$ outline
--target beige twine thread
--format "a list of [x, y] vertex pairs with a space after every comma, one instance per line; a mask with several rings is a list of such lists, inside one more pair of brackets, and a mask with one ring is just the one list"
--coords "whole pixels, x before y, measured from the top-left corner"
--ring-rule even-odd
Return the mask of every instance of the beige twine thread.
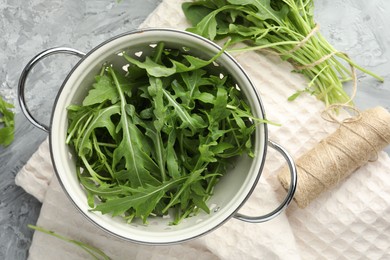
[[298, 43], [295, 47], [288, 51], [283, 54], [290, 54], [294, 52], [304, 46], [309, 39], [316, 34], [319, 30], [319, 24], [316, 24], [316, 25], [303, 40]]
[[[318, 32], [320, 27], [319, 24], [316, 24], [316, 25], [309, 33], [306, 37], [299, 42], [291, 49], [285, 52], [281, 53], [278, 52], [268, 48], [260, 49], [258, 51], [266, 53], [273, 55], [278, 56], [288, 55], [291, 54], [304, 46], [310, 39], [312, 37]], [[312, 65], [315, 63], [303, 65], [304, 69], [307, 65], [307, 68], [309, 68], [313, 67], [330, 58], [338, 52], [333, 53], [333, 52], [330, 54], [325, 56], [327, 57], [327, 58], [322, 61], [321, 62], [322, 59], [319, 60], [314, 62], [318, 64]], [[331, 56], [329, 57], [326, 56]]]
[[[378, 152], [384, 149], [390, 142], [390, 113], [381, 106], [361, 112], [359, 115], [360, 119], [356, 118], [352, 120], [343, 121], [335, 132], [324, 139], [312, 149], [299, 158], [296, 162], [298, 173], [298, 184], [294, 199], [297, 203], [299, 207], [304, 208], [324, 191], [329, 189], [347, 177], [357, 169], [368, 162], [378, 157]], [[280, 181], [285, 188], [288, 189], [290, 180], [288, 169], [284, 168], [278, 175]]]
[[[260, 49], [259, 51], [273, 55], [280, 56], [289, 55], [293, 53], [303, 47], [310, 39], [312, 37], [318, 32], [320, 28], [320, 24], [316, 24], [304, 39], [303, 39], [299, 42], [291, 49], [285, 52], [281, 53], [268, 49]], [[298, 64], [294, 62], [293, 64], [296, 70], [303, 70], [312, 68], [326, 61], [331, 58], [335, 55], [340, 53], [346, 55], [347, 57], [347, 55], [338, 51], [332, 51], [332, 52], [309, 64], [298, 65]]]
[[[338, 123], [339, 127], [334, 133], [327, 137], [296, 161], [298, 173], [298, 183], [294, 198], [300, 208], [304, 208], [313, 200], [319, 196], [323, 191], [327, 190], [347, 177], [357, 169], [368, 162], [377, 160], [379, 151], [383, 150], [386, 146], [390, 144], [390, 113], [382, 107], [378, 107], [361, 112], [356, 108], [350, 105], [356, 94], [357, 90], [357, 82], [356, 71], [352, 65], [351, 70], [353, 78], [353, 92], [350, 99], [345, 104], [336, 104], [328, 106], [322, 113], [322, 118], [327, 121]], [[289, 172], [286, 166], [278, 175], [280, 181], [286, 190], [289, 186]], [[350, 115], [341, 121], [336, 117], [334, 112], [339, 109], [344, 109]], [[351, 112], [356, 115], [352, 117]]]
[[322, 58], [318, 60], [313, 62], [314, 63], [306, 64], [301, 66], [295, 65], [295, 67], [297, 70], [301, 70], [308, 69], [312, 68], [322, 63], [331, 58], [338, 53], [341, 53], [337, 51], [334, 51], [322, 57]]

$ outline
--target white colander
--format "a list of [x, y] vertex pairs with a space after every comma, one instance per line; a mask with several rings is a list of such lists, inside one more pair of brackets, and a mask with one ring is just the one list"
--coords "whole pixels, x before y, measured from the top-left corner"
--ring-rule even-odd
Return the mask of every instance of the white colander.
[[[94, 76], [98, 74], [103, 63], [107, 62], [121, 65], [124, 59], [116, 55], [124, 50], [135, 53], [141, 51], [145, 51], [147, 46], [163, 41], [167, 47], [177, 48], [188, 47], [192, 55], [199, 56], [203, 58], [210, 58], [220, 51], [220, 47], [207, 39], [188, 32], [170, 29], [158, 29], [138, 30], [117, 36], [101, 44], [86, 54], [70, 48], [55, 48], [44, 51], [33, 58], [27, 65], [22, 73], [19, 83], [19, 101], [23, 112], [29, 121], [37, 127], [49, 133], [50, 137], [50, 147], [52, 162], [59, 180], [69, 198], [85, 217], [101, 228], [114, 235], [135, 242], [147, 244], [168, 244], [181, 242], [196, 238], [213, 230], [221, 225], [232, 217], [245, 221], [255, 223], [267, 221], [278, 215], [290, 203], [295, 191], [297, 177], [294, 162], [285, 150], [273, 142], [268, 140], [266, 124], [259, 124], [256, 129], [253, 144], [256, 157], [252, 159], [246, 156], [239, 158], [234, 168], [224, 175], [216, 186], [214, 193], [208, 202], [212, 213], [208, 214], [202, 212], [195, 216], [186, 219], [178, 225], [173, 226], [169, 225], [170, 219], [166, 217], [153, 217], [149, 219], [149, 224], [145, 225], [140, 222], [127, 223], [121, 218], [89, 211], [86, 194], [79, 182], [75, 170], [74, 156], [65, 141], [67, 134], [67, 107], [71, 104], [79, 104], [83, 100], [94, 80]], [[25, 83], [28, 75], [33, 67], [41, 60], [46, 57], [58, 53], [65, 53], [79, 56], [81, 59], [67, 76], [57, 96], [52, 113], [50, 126], [40, 123], [32, 116], [27, 107], [24, 96]], [[267, 146], [274, 148], [287, 160], [291, 174], [291, 186], [284, 201], [274, 211], [262, 216], [247, 216], [237, 213], [240, 208], [250, 196], [261, 175], [266, 156]], [[236, 82], [241, 88], [254, 115], [259, 118], [264, 118], [264, 109], [255, 87], [243, 69], [232, 56], [225, 52], [218, 58], [217, 63], [228, 73], [233, 76]]]

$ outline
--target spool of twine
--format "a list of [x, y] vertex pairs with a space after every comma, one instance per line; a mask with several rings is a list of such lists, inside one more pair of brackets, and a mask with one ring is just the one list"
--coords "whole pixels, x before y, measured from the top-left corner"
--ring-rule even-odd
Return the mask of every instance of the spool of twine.
[[[294, 199], [300, 208], [304, 208], [308, 205], [324, 191], [327, 190], [347, 177], [356, 170], [368, 162], [377, 159], [378, 153], [390, 144], [390, 113], [382, 107], [377, 107], [359, 113], [359, 117], [352, 120], [346, 120], [339, 122], [340, 126], [335, 132], [324, 139], [313, 148], [298, 159], [296, 163], [298, 174], [298, 181]], [[278, 172], [278, 178], [284, 188], [287, 190], [290, 184], [290, 175], [287, 167]]]

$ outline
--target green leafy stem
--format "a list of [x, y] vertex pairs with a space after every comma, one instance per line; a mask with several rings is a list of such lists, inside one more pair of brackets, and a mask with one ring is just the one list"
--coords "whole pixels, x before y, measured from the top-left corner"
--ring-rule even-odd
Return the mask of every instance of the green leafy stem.
[[69, 238], [61, 235], [53, 231], [45, 229], [45, 228], [29, 224], [28, 227], [32, 229], [43, 233], [57, 238], [65, 242], [75, 245], [83, 250], [89, 254], [94, 259], [102, 259], [107, 260], [111, 259], [110, 257], [106, 255], [103, 251], [95, 247], [80, 241]]
[[[194, 26], [186, 30], [196, 33], [212, 40], [231, 39], [229, 52], [237, 52], [262, 50], [269, 51], [292, 63], [295, 67], [295, 71], [302, 74], [310, 80], [308, 86], [292, 95], [288, 100], [295, 100], [303, 91], [314, 95], [328, 105], [336, 103], [349, 103], [351, 98], [344, 89], [344, 83], [352, 80], [356, 81], [355, 71], [349, 67], [358, 69], [365, 73], [370, 75], [382, 82], [383, 78], [353, 62], [346, 54], [338, 51], [326, 40], [318, 30], [318, 26], [314, 20], [314, 0], [204, 0], [200, 1], [185, 2], [182, 6], [185, 16]], [[239, 42], [247, 43], [247, 47], [241, 48], [232, 47]]]

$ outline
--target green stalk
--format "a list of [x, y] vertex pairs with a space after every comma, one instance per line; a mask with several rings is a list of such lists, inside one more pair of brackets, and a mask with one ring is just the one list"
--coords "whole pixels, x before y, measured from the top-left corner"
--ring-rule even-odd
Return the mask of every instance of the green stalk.
[[103, 251], [97, 248], [80, 241], [74, 240], [63, 236], [58, 234], [53, 231], [48, 230], [38, 226], [30, 225], [29, 223], [28, 227], [32, 229], [49, 235], [55, 237], [68, 243], [73, 244], [77, 246], [89, 254], [95, 259], [103, 259], [107, 260], [111, 259], [110, 257], [106, 255]]
[[347, 62], [354, 67], [358, 69], [366, 74], [367, 74], [373, 77], [381, 82], [384, 82], [384, 78], [362, 67], [354, 62], [344, 54], [342, 53], [336, 53], [337, 56], [343, 59]]
[[287, 42], [277, 42], [263, 45], [257, 46], [245, 47], [243, 48], [229, 49], [228, 52], [233, 53], [239, 53], [249, 51], [253, 51], [270, 48], [272, 47], [284, 45], [291, 45], [299, 43], [300, 42], [294, 41], [289, 41]]

